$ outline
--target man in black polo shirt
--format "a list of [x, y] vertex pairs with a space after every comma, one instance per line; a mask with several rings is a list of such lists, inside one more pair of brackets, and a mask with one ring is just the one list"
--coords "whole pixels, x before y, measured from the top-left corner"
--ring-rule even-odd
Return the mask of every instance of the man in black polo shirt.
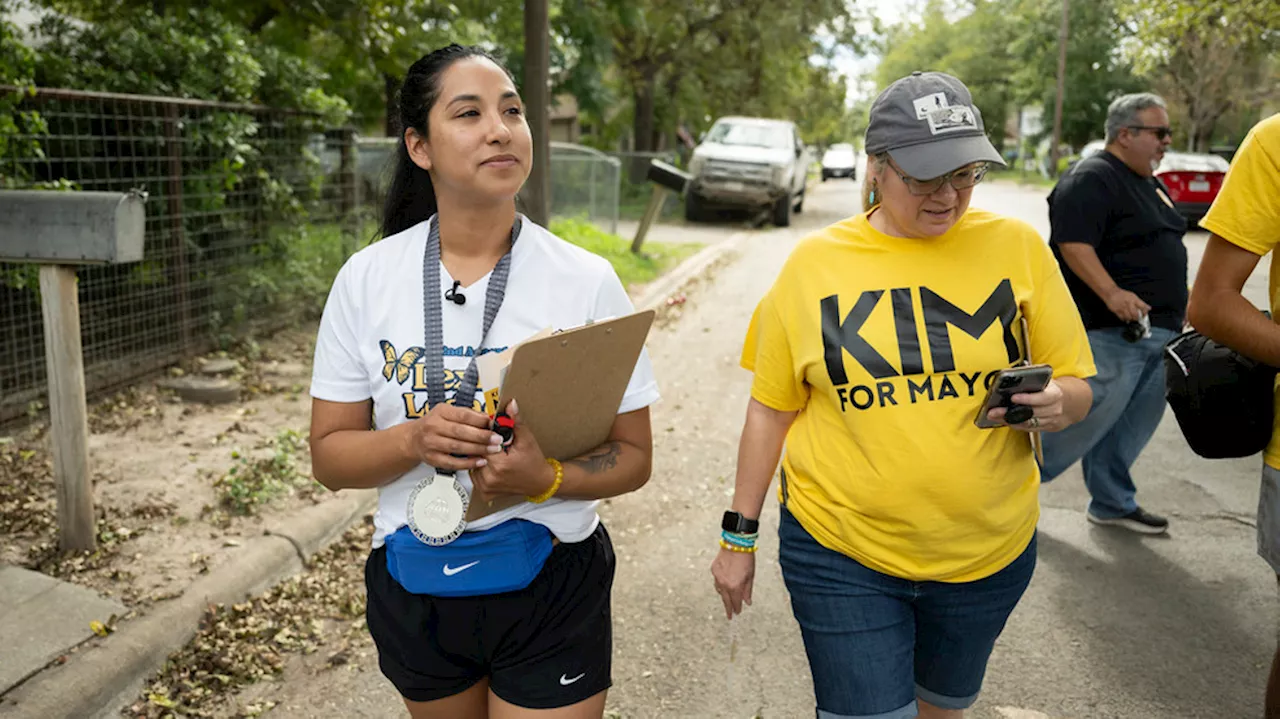
[[1162, 347], [1182, 330], [1187, 302], [1187, 254], [1182, 240], [1187, 224], [1175, 209], [1166, 188], [1153, 175], [1171, 139], [1166, 105], [1158, 96], [1144, 93], [1119, 97], [1108, 108], [1105, 150], [1081, 161], [1062, 177], [1049, 197], [1052, 246], [1089, 334], [1098, 374], [1088, 380], [1093, 390], [1093, 406], [1087, 419], [1059, 433], [1045, 435], [1043, 478], [1050, 481], [1080, 459], [1091, 499], [1086, 516], [1093, 523], [1119, 526], [1148, 535], [1166, 532], [1168, 521], [1138, 506], [1130, 468], [1152, 436], [1165, 412]]

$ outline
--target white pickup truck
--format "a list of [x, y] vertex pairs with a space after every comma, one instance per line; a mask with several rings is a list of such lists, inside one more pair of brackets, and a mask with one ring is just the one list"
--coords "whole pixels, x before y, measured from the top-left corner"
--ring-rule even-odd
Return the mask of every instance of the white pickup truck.
[[792, 211], [802, 212], [810, 155], [793, 123], [785, 120], [739, 117], [723, 117], [715, 123], [694, 151], [688, 168], [692, 178], [685, 197], [686, 218], [691, 221], [701, 221], [709, 209], [719, 208], [752, 209], [768, 208], [776, 225], [784, 227], [790, 224]]

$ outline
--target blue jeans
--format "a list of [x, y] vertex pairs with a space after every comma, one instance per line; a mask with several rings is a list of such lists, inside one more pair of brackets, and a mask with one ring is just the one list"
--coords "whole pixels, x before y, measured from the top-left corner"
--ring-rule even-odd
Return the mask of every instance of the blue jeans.
[[780, 565], [809, 660], [814, 687], [818, 719], [910, 719], [917, 716], [917, 697], [943, 709], [965, 709], [976, 701], [991, 651], [1008, 618], [1030, 582], [1036, 562], [1035, 536], [1022, 554], [1009, 565], [987, 578], [965, 583], [917, 582], [877, 573], [844, 554], [822, 547], [784, 507], [779, 528]]
[[1050, 481], [1064, 472], [1078, 460], [1082, 461], [1084, 480], [1092, 498], [1088, 508], [1089, 513], [1103, 520], [1125, 516], [1137, 509], [1136, 492], [1130, 469], [1158, 427], [1165, 410], [1165, 378], [1162, 348], [1178, 334], [1165, 328], [1151, 327], [1151, 337], [1132, 343], [1126, 341], [1120, 328], [1091, 329], [1088, 334], [1098, 373], [1087, 380], [1093, 392], [1092, 407], [1086, 419], [1060, 432], [1043, 434], [1044, 456], [1042, 481]]

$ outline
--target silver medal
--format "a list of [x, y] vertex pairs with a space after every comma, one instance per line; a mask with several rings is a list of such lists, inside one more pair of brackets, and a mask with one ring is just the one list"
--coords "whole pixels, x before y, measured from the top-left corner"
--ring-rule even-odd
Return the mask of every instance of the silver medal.
[[431, 479], [421, 481], [410, 494], [408, 502], [408, 525], [415, 536], [424, 543], [433, 546], [445, 545], [456, 539], [463, 531], [466, 524], [465, 517], [469, 503], [469, 495], [455, 477], [437, 473]]

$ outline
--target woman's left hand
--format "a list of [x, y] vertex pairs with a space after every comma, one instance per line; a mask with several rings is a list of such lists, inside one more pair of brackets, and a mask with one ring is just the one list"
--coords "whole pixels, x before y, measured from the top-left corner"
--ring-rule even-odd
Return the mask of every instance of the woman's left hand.
[[[1033, 393], [1020, 393], [1012, 396], [1011, 401], [1015, 404], [1031, 407], [1034, 411], [1033, 418], [1018, 424], [1005, 424], [1010, 428], [1023, 431], [1057, 432], [1072, 424], [1064, 413], [1064, 394], [1062, 388], [1056, 380], [1051, 380], [1044, 390]], [[988, 415], [989, 419], [1003, 423], [1007, 408], [999, 407], [990, 411]]]
[[478, 498], [488, 501], [499, 495], [536, 496], [546, 491], [554, 483], [555, 471], [548, 463], [533, 433], [520, 419], [517, 403], [513, 400], [508, 407], [509, 416], [514, 420], [514, 437], [506, 452], [487, 455], [487, 465], [471, 470], [469, 475]]

